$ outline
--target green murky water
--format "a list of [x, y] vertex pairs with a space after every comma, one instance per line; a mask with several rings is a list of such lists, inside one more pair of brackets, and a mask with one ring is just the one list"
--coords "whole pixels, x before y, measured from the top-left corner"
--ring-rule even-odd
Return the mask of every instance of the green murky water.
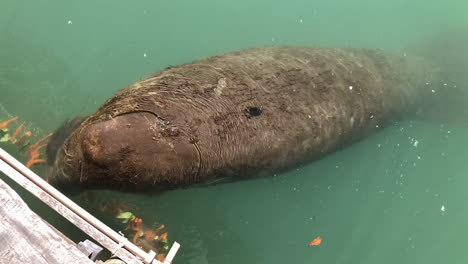
[[[468, 194], [465, 189], [468, 184], [466, 153], [468, 126], [431, 121], [402, 120], [354, 145], [309, 165], [287, 173], [266, 178], [208, 187], [172, 191], [157, 196], [146, 194], [125, 194], [108, 191], [83, 193], [72, 197], [116, 229], [122, 226], [97, 210], [100, 204], [115, 196], [138, 208], [138, 215], [148, 223], [164, 223], [169, 233], [169, 241], [177, 240], [182, 246], [174, 263], [370, 263], [465, 263], [468, 259], [466, 248], [468, 212], [466, 205]], [[466, 14], [468, 4], [462, 1], [323, 1], [206, 1], [158, 1], [48, 1], [2, 0], [0, 4], [0, 113], [17, 115], [39, 134], [43, 135], [55, 129], [64, 119], [93, 112], [104, 100], [120, 89], [143, 77], [167, 67], [223, 52], [264, 45], [304, 45], [368, 47], [396, 51], [441, 31], [468, 25]], [[60, 217], [51, 215], [42, 204], [25, 195], [32, 208], [77, 241], [86, 237]], [[318, 235], [324, 239], [319, 247], [307, 247], [308, 243]], [[22, 154], [12, 146], [2, 146], [24, 161]]]

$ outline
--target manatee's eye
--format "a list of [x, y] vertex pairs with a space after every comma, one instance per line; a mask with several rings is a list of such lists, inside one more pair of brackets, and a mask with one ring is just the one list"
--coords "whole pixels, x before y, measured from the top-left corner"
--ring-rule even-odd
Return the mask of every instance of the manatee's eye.
[[248, 118], [253, 117], [255, 117], [261, 115], [262, 111], [260, 108], [256, 107], [247, 107], [246, 112]]

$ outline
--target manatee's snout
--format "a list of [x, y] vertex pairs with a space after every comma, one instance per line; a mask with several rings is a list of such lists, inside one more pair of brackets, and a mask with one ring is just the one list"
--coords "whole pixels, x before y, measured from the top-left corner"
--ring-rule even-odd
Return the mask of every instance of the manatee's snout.
[[96, 123], [83, 129], [80, 136], [81, 140], [80, 145], [84, 161], [90, 164], [103, 168], [118, 165], [118, 163], [129, 159], [138, 148], [142, 152], [144, 138], [150, 134], [150, 127], [147, 123], [151, 121], [155, 122], [151, 116], [142, 116], [135, 114], [129, 114], [106, 121]]
[[73, 166], [71, 178], [78, 179], [82, 184], [100, 187], [121, 186], [144, 185], [148, 187], [164, 187], [183, 184], [187, 179], [196, 179], [200, 164], [200, 154], [184, 132], [180, 128], [169, 122], [159, 119], [156, 115], [145, 112], [136, 112], [118, 116], [112, 119], [85, 125], [67, 147], [70, 151], [75, 149], [75, 158], [80, 160], [76, 162], [72, 162]]

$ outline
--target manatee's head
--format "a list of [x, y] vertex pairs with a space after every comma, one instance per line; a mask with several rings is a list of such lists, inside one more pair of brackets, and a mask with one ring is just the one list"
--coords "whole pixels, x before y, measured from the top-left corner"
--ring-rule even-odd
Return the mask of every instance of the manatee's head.
[[89, 187], [126, 189], [143, 188], [171, 188], [197, 182], [201, 164], [199, 151], [196, 143], [182, 129], [167, 121], [162, 120], [152, 113], [142, 111], [123, 114], [107, 120], [97, 121], [86, 120], [72, 133], [57, 152], [54, 167], [54, 171], [50, 177], [50, 181], [54, 183], [70, 184], [78, 184]]

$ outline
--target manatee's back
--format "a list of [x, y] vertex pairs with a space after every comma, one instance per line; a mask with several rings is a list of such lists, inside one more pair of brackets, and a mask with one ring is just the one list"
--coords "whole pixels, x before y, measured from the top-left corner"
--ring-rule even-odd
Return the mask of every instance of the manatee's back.
[[421, 77], [427, 72], [417, 59], [390, 55], [374, 50], [292, 47], [265, 47], [224, 54], [166, 70], [139, 83], [135, 87], [144, 87], [155, 92], [160, 104], [168, 107], [155, 109], [158, 115], [189, 131], [197, 141], [202, 153], [205, 174], [231, 172], [242, 174], [249, 168], [277, 168], [322, 155], [345, 143], [363, 135], [369, 130], [383, 125], [390, 119], [401, 113], [418, 100], [419, 86], [428, 79]]
[[[201, 104], [195, 107], [181, 107], [180, 111], [191, 113], [199, 111], [203, 123], [190, 123], [190, 129], [199, 140], [208, 174], [213, 170], [243, 172], [248, 168], [278, 168], [314, 157], [319, 157], [341, 145], [364, 135], [370, 130], [383, 125], [412, 106], [420, 97], [420, 84], [428, 80], [424, 75], [426, 70], [420, 67], [420, 60], [389, 55], [374, 50], [286, 47], [269, 47], [225, 54], [175, 68], [157, 75], [162, 80], [169, 76], [187, 80], [187, 87], [170, 87], [192, 97], [199, 97]], [[191, 117], [187, 116], [183, 122], [189, 122]]]

